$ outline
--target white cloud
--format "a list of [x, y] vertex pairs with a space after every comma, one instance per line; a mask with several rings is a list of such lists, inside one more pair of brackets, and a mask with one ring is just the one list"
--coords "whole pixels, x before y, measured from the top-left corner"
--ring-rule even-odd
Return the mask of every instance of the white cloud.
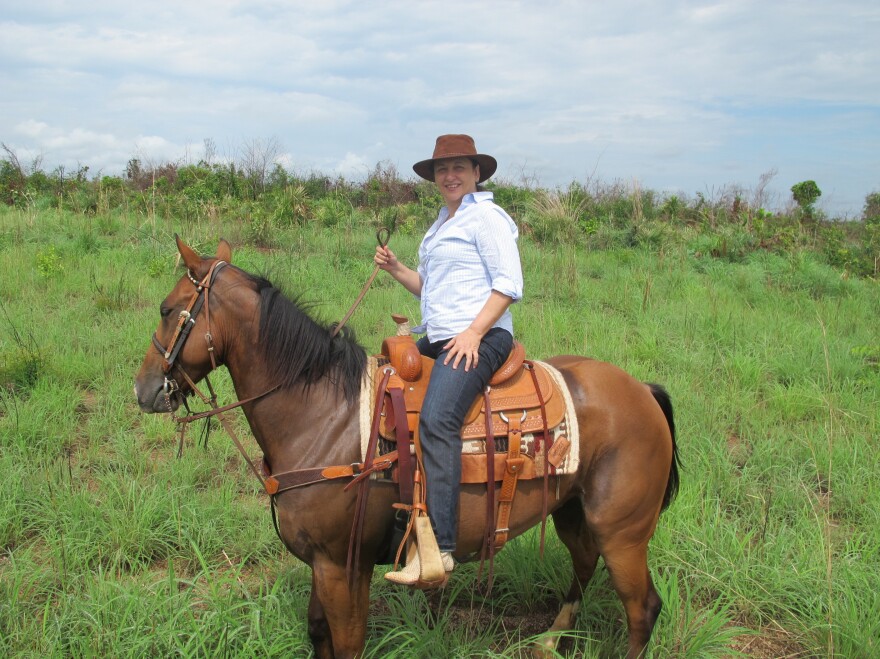
[[47, 130], [48, 126], [45, 122], [36, 121], [32, 119], [29, 119], [20, 123], [15, 126], [15, 132], [30, 138], [37, 138]]
[[344, 178], [357, 180], [366, 176], [370, 171], [375, 163], [369, 161], [362, 156], [349, 152], [333, 167], [333, 171]]

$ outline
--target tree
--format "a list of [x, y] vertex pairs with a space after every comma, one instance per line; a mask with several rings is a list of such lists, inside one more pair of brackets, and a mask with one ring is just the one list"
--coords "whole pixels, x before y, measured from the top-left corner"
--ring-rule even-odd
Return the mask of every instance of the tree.
[[254, 139], [246, 143], [242, 149], [240, 166], [250, 184], [252, 197], [256, 199], [260, 193], [264, 192], [271, 166], [274, 165], [281, 152], [281, 145], [277, 138], [273, 137], [267, 140]]
[[815, 181], [811, 180], [807, 180], [796, 184], [792, 186], [791, 190], [794, 200], [798, 205], [804, 218], [809, 219], [813, 219], [815, 211], [814, 205], [822, 193]]
[[871, 223], [880, 225], [880, 192], [872, 192], [866, 196], [865, 205], [863, 212], [863, 218], [866, 223]]
[[22, 193], [24, 193], [27, 186], [27, 178], [28, 174], [15, 151], [5, 143], [0, 142], [0, 147], [6, 155], [0, 162], [0, 196], [3, 202], [10, 205], [16, 203], [16, 200], [21, 198]]

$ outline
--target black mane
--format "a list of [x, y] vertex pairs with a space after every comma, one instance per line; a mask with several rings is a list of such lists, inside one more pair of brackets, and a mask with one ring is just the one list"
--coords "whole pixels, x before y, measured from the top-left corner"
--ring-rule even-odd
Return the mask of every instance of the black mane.
[[336, 337], [331, 338], [332, 327], [323, 326], [310, 317], [302, 305], [288, 298], [266, 279], [246, 273], [261, 297], [260, 314], [259, 345], [269, 372], [270, 381], [278, 383], [284, 388], [299, 384], [312, 385], [325, 376], [335, 382], [342, 390], [346, 399], [352, 401], [358, 396], [366, 364], [366, 352], [354, 339], [353, 333], [345, 327]]

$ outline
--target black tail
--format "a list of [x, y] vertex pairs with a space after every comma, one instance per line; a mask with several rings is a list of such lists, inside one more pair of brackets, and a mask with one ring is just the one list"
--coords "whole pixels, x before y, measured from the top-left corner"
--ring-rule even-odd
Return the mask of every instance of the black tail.
[[679, 472], [680, 462], [676, 440], [676, 434], [671, 399], [668, 393], [661, 385], [648, 383], [652, 394], [662, 410], [666, 419], [671, 433], [673, 454], [667, 486], [664, 496], [661, 511], [665, 510], [673, 501], [678, 491], [680, 482]]

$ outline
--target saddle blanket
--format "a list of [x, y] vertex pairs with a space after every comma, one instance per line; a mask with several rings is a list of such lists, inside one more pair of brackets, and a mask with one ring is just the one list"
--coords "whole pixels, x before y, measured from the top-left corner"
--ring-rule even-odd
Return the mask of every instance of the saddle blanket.
[[[545, 362], [534, 361], [543, 367], [557, 386], [564, 400], [565, 412], [563, 423], [549, 430], [555, 441], [561, 434], [565, 434], [570, 442], [570, 448], [565, 458], [556, 468], [556, 475], [574, 474], [579, 466], [579, 428], [572, 398], [562, 375], [558, 370]], [[378, 360], [376, 356], [368, 356], [368, 361], [360, 392], [359, 417], [361, 452], [361, 459], [365, 460], [372, 422], [372, 415], [375, 408], [376, 383], [375, 378], [378, 367]], [[485, 441], [479, 439], [463, 440], [462, 447], [463, 454], [485, 454]], [[526, 432], [522, 438], [523, 447], [532, 447], [534, 443], [534, 435]]]

